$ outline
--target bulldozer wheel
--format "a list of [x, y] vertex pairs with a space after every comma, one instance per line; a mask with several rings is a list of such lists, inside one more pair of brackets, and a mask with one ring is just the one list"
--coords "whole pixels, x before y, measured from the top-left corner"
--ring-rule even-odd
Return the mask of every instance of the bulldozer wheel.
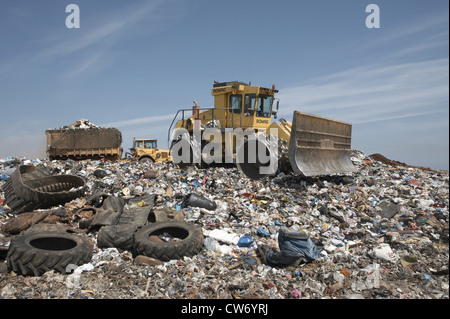
[[[168, 221], [166, 222], [159, 222], [149, 226], [142, 228], [136, 232], [134, 239], [134, 251], [135, 255], [143, 255], [165, 261], [176, 259], [180, 259], [184, 256], [192, 257], [200, 252], [203, 247], [203, 235], [200, 228], [183, 221]], [[150, 236], [157, 236], [167, 233], [172, 240], [166, 242], [164, 241], [158, 241], [150, 239]]]
[[70, 264], [82, 265], [89, 262], [93, 254], [93, 243], [88, 239], [75, 234], [63, 233], [43, 233], [39, 232], [26, 234], [16, 237], [11, 242], [7, 257], [7, 265], [8, 269], [22, 275], [30, 275], [39, 276], [47, 271], [54, 270], [64, 274], [66, 273], [66, 267]]
[[[268, 138], [262, 139], [258, 135], [254, 135], [244, 140], [244, 141], [239, 148], [236, 153], [236, 165], [239, 171], [251, 179], [256, 180], [263, 178], [270, 175], [275, 175], [278, 169], [278, 157], [275, 157], [276, 161], [271, 158], [269, 163], [261, 163], [261, 162], [258, 156], [260, 152], [264, 152], [266, 156], [272, 156], [271, 151], [274, 150], [278, 150], [278, 139], [276, 143], [271, 142]], [[256, 142], [256, 158], [250, 160], [251, 156], [249, 146]], [[262, 168], [266, 168], [267, 173], [262, 170]], [[274, 165], [269, 167], [269, 164]]]
[[152, 157], [146, 156], [144, 157], [139, 158], [139, 162], [143, 163], [145, 162], [149, 162], [154, 163], [155, 161]]

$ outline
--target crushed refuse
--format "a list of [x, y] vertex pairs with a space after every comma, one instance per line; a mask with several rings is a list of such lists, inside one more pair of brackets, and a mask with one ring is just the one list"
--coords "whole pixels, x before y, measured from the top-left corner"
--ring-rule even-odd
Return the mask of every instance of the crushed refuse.
[[[32, 160], [24, 158], [0, 158], [0, 299], [49, 299], [58, 298], [81, 299], [123, 298], [182, 299], [443, 299], [449, 299], [449, 172], [414, 167], [387, 159], [381, 155], [367, 156], [362, 151], [352, 150], [352, 161], [358, 169], [356, 173], [311, 178], [281, 173], [274, 177], [254, 181], [242, 176], [235, 167], [190, 168], [182, 170], [169, 162], [146, 162], [91, 160]], [[21, 197], [20, 205], [15, 205], [19, 193], [12, 191], [13, 180], [25, 172], [35, 172], [33, 181], [23, 182], [46, 192], [52, 192], [52, 183], [61, 188], [67, 177], [80, 182], [65, 191], [74, 196], [47, 202], [45, 207]], [[50, 259], [84, 247], [82, 258], [69, 258], [53, 267], [51, 260], [42, 266], [34, 264], [22, 267], [29, 261], [16, 253], [37, 255], [40, 248]], [[51, 180], [48, 184], [40, 183], [40, 179]]]

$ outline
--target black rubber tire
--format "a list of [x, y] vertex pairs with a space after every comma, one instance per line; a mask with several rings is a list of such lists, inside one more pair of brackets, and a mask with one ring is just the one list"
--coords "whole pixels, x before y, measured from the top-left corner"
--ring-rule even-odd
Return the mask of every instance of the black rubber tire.
[[98, 233], [97, 238], [97, 246], [100, 248], [106, 248], [113, 247], [124, 250], [132, 250], [134, 241], [134, 235], [138, 227], [137, 225], [127, 224], [121, 225], [103, 226]]
[[[181, 221], [168, 221], [166, 222], [159, 222], [142, 228], [137, 231], [134, 238], [134, 256], [141, 255], [158, 259], [162, 261], [167, 261], [176, 259], [180, 259], [184, 256], [192, 257], [200, 252], [203, 247], [203, 235], [200, 227]], [[172, 236], [181, 239], [177, 241], [161, 242], [152, 240], [148, 237], [154, 235], [156, 236], [163, 233], [168, 233]]]
[[[15, 170], [10, 179], [1, 187], [5, 194], [5, 202], [12, 211], [17, 213], [30, 212], [36, 209], [43, 208], [48, 208], [69, 202], [74, 199], [83, 196], [85, 192], [85, 181], [80, 177], [72, 175], [52, 175], [47, 167], [41, 168], [33, 166], [21, 165]], [[77, 190], [71, 191], [72, 188]]]
[[74, 264], [79, 266], [89, 262], [93, 254], [93, 243], [87, 238], [75, 234], [65, 233], [31, 233], [15, 237], [11, 242], [7, 257], [7, 266], [9, 271], [13, 271], [18, 274], [39, 276], [47, 271], [54, 270], [65, 275], [67, 265]]

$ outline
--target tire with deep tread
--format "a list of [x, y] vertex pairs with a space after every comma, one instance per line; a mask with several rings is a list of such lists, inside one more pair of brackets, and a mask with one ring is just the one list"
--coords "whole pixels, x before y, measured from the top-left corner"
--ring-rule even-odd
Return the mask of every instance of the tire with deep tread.
[[72, 175], [58, 175], [54, 176], [47, 167], [40, 167], [24, 165], [20, 165], [14, 172], [9, 180], [2, 186], [2, 190], [5, 194], [5, 202], [12, 211], [17, 213], [30, 212], [36, 209], [43, 208], [48, 208], [69, 202], [74, 199], [83, 196], [85, 192], [85, 182], [81, 177]]
[[[169, 221], [165, 222], [159, 222], [142, 228], [137, 231], [134, 238], [134, 255], [142, 255], [158, 259], [162, 261], [167, 261], [177, 259], [182, 259], [183, 256], [191, 257], [199, 253], [203, 247], [203, 235], [200, 227], [181, 221]], [[156, 236], [163, 233], [169, 233], [170, 235], [179, 239], [178, 241], [161, 242], [152, 240], [148, 237], [154, 235]]]
[[9, 271], [13, 271], [18, 274], [25, 275], [39, 276], [48, 271], [53, 270], [65, 274], [66, 268], [69, 264], [74, 264], [79, 266], [89, 262], [93, 254], [93, 243], [87, 238], [75, 234], [65, 233], [31, 233], [18, 236], [11, 240], [10, 247], [7, 256], [7, 266]]
[[104, 248], [115, 247], [119, 249], [126, 250], [132, 250], [134, 241], [134, 235], [138, 227], [137, 225], [129, 224], [125, 224], [121, 225], [103, 226], [98, 233], [97, 238], [97, 246], [100, 248]]

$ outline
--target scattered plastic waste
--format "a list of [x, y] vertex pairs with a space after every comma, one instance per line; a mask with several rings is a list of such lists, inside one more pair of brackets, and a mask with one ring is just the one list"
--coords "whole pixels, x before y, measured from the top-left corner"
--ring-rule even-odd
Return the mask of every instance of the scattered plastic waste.
[[270, 249], [265, 253], [263, 253], [266, 263], [271, 266], [278, 267], [297, 266], [301, 263], [306, 263], [322, 257], [316, 246], [305, 232], [301, 231], [290, 231], [285, 227], [281, 227], [278, 236], [278, 244], [280, 251], [278, 251], [274, 248]]
[[238, 243], [237, 243], [239, 247], [248, 247], [252, 245], [254, 241], [253, 238], [247, 235], [243, 235], [239, 240]]
[[269, 237], [270, 235], [268, 232], [261, 228], [258, 228], [257, 231], [258, 235], [262, 236]]
[[222, 230], [218, 229], [215, 229], [211, 231], [204, 232], [204, 235], [212, 238], [224, 243], [232, 245], [237, 245], [240, 239], [239, 235]]
[[300, 299], [302, 296], [302, 294], [300, 290], [293, 288], [295, 289], [292, 289], [289, 293], [289, 297], [295, 299]]
[[[165, 162], [149, 163], [96, 160], [38, 160], [10, 157], [0, 161], [0, 298], [28, 299], [33, 298], [89, 299], [116, 298], [187, 299], [404, 299], [448, 299], [449, 172], [402, 166], [379, 156], [368, 156], [354, 149], [351, 159], [359, 170], [350, 176], [303, 177], [285, 173], [260, 181], [252, 181], [242, 176], [235, 167], [218, 167], [179, 169], [174, 164]], [[81, 266], [70, 264], [65, 267], [66, 275], [50, 270], [39, 276], [18, 276], [7, 267], [9, 244], [14, 237], [33, 230], [38, 225], [62, 226], [63, 231], [87, 238], [95, 243], [93, 256], [89, 263]], [[16, 213], [8, 206], [3, 188], [22, 164], [47, 169], [53, 175], [80, 176], [85, 182], [85, 195], [51, 207]], [[149, 225], [163, 221], [170, 223], [181, 219], [200, 228], [203, 242], [199, 251], [192, 255], [178, 256], [168, 261], [135, 254], [133, 250], [134, 233], [142, 224]], [[175, 232], [169, 227], [151, 235], [154, 244], [178, 245], [187, 241], [188, 232]]]
[[192, 194], [188, 194], [184, 200], [181, 205], [183, 208], [188, 207], [197, 207], [204, 208], [209, 210], [213, 210], [217, 208], [217, 204], [215, 202], [204, 197], [196, 194], [190, 193]]
[[387, 244], [382, 244], [380, 245], [374, 249], [374, 254], [376, 258], [379, 258], [387, 261], [394, 262], [397, 260], [397, 256], [395, 254], [391, 249], [391, 247]]

